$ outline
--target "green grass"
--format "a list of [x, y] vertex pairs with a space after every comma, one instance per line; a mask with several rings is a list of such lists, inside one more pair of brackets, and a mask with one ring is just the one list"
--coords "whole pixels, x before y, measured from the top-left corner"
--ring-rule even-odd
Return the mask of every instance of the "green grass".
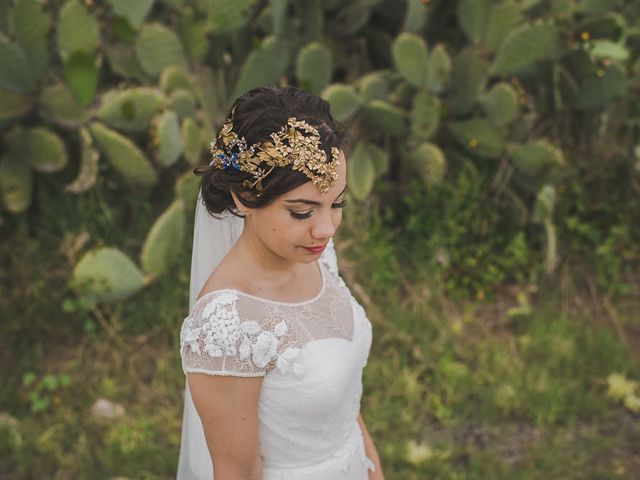
[[[632, 478], [640, 468], [640, 428], [638, 418], [607, 396], [607, 376], [614, 371], [638, 379], [640, 363], [630, 346], [639, 329], [638, 304], [628, 303], [616, 319], [630, 335], [626, 340], [595, 310], [567, 303], [549, 287], [540, 286], [530, 315], [508, 315], [516, 296], [495, 291], [489, 304], [471, 300], [452, 302], [427, 279], [417, 281], [393, 249], [395, 234], [370, 213], [356, 217], [348, 214], [339, 243], [344, 276], [365, 307], [374, 325], [374, 343], [364, 375], [363, 415], [381, 453], [387, 479], [445, 479]], [[0, 416], [0, 479], [110, 479], [121, 476], [133, 479], [174, 478], [179, 446], [184, 382], [178, 351], [178, 333], [188, 305], [189, 241], [171, 272], [128, 301], [91, 310], [79, 303], [66, 284], [74, 259], [87, 248], [101, 244], [117, 246], [135, 259], [147, 229], [166, 204], [150, 205], [133, 196], [120, 209], [111, 208], [123, 192], [103, 184], [81, 197], [65, 196], [61, 201], [53, 185], [39, 185], [40, 215], [10, 220], [1, 227], [9, 240], [0, 244], [4, 267], [0, 273], [0, 378], [0, 413], [14, 417], [16, 424]], [[105, 398], [124, 406], [124, 415], [113, 420], [97, 420], [88, 413], [97, 398]], [[118, 227], [125, 218], [135, 218], [126, 231]], [[85, 231], [88, 236], [79, 249], [72, 247]]]
[[[472, 310], [458, 320], [435, 313], [404, 316], [404, 322], [377, 324], [372, 360], [365, 373], [366, 385], [363, 409], [394, 478], [629, 478], [638, 461], [637, 446], [640, 441], [640, 427], [637, 418], [615, 406], [606, 394], [606, 376], [616, 370], [637, 378], [638, 369], [629, 349], [623, 348], [609, 330], [592, 326], [584, 319], [565, 318], [540, 307], [516, 335], [506, 329], [486, 328], [487, 319]], [[428, 449], [422, 460], [411, 457], [409, 441]], [[395, 318], [402, 312], [388, 309], [384, 318]], [[612, 424], [626, 425], [626, 429], [607, 428]], [[616, 476], [615, 471], [629, 473]]]

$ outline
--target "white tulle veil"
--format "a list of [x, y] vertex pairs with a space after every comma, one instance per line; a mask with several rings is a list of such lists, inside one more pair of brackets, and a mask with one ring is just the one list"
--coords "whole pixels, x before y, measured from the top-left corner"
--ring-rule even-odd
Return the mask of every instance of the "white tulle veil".
[[[209, 214], [202, 201], [202, 193], [201, 188], [198, 193], [195, 215], [190, 284], [189, 307], [190, 312], [199, 293], [210, 274], [231, 248], [242, 232], [244, 220], [227, 212], [219, 219]], [[212, 480], [213, 466], [207, 446], [201, 421], [193, 403], [185, 377], [185, 392], [180, 451], [177, 472], [177, 480]]]

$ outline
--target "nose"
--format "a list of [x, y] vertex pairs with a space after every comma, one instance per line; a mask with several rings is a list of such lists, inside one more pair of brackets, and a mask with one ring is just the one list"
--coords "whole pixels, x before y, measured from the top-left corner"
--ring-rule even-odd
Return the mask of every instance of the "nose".
[[328, 241], [335, 233], [337, 228], [336, 219], [334, 219], [331, 212], [320, 212], [315, 216], [315, 220], [311, 229], [311, 237], [320, 241]]

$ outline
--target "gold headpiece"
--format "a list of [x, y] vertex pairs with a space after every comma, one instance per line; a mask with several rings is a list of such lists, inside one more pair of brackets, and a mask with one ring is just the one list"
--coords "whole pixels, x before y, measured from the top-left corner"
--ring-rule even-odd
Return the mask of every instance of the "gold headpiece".
[[210, 164], [219, 169], [233, 168], [252, 174], [256, 181], [245, 180], [243, 185], [248, 188], [256, 188], [258, 196], [263, 192], [262, 181], [274, 168], [290, 165], [292, 169], [303, 172], [321, 192], [325, 193], [337, 180], [336, 166], [339, 165], [339, 149], [335, 147], [331, 148], [332, 158], [329, 162], [326, 154], [320, 147], [320, 136], [318, 130], [306, 122], [290, 117], [286, 125], [270, 135], [272, 141], [258, 142], [248, 147], [245, 138], [239, 138], [233, 130], [232, 120], [234, 112], [233, 110], [230, 117], [225, 123], [218, 134], [216, 141], [211, 143], [211, 151], [213, 158]]

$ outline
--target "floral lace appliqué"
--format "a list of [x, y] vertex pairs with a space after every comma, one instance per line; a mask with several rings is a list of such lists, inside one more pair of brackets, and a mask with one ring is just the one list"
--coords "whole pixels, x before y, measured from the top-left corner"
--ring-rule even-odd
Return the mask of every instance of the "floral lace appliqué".
[[243, 362], [251, 362], [260, 369], [265, 369], [272, 361], [276, 360], [276, 366], [283, 375], [291, 371], [298, 377], [302, 377], [305, 372], [304, 367], [295, 361], [301, 350], [295, 347], [288, 347], [279, 353], [282, 338], [288, 331], [287, 323], [283, 320], [276, 324], [272, 330], [264, 329], [256, 320], [249, 320], [241, 322], [236, 305], [239, 296], [232, 292], [225, 292], [218, 295], [207, 304], [202, 311], [202, 317], [204, 321], [201, 326], [197, 326], [196, 320], [190, 316], [186, 318], [180, 333], [181, 348], [188, 344], [193, 353], [200, 355], [208, 355], [215, 358], [236, 356]]

